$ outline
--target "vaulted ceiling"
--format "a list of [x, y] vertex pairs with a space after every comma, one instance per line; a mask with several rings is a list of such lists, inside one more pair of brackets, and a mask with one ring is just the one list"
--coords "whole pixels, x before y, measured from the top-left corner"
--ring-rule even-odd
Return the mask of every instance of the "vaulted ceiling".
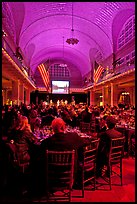
[[[99, 63], [112, 54], [115, 49], [115, 42], [122, 27], [128, 18], [134, 14], [135, 14], [135, 2], [63, 2], [2, 2], [2, 18], [3, 16], [2, 25], [4, 30], [8, 35], [7, 40], [14, 51], [19, 46], [24, 60], [24, 64], [32, 69], [34, 74], [38, 65], [44, 62], [48, 59], [50, 59], [50, 63], [62, 62], [62, 60], [69, 65], [69, 67], [80, 71], [82, 77], [83, 76], [90, 71], [92, 62], [95, 59]], [[73, 20], [74, 36], [79, 40], [78, 44], [72, 45], [68, 44], [66, 40], [71, 37], [72, 21]], [[72, 17], [72, 5], [73, 7], [73, 18]], [[63, 52], [63, 44], [64, 46], [64, 55]], [[63, 42], [63, 36], [64, 38], [64, 45]]]

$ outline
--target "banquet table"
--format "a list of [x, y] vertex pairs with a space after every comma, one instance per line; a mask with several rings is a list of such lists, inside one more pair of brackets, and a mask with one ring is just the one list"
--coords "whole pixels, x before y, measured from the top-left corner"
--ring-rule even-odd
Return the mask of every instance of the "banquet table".
[[[82, 133], [78, 127], [72, 128], [71, 126], [67, 126], [65, 132], [65, 133], [70, 132], [75, 132], [83, 139], [84, 143], [88, 143], [86, 142], [94, 139], [97, 139], [97, 134], [92, 133], [90, 134]], [[40, 129], [35, 130], [34, 133], [34, 134], [39, 140], [41, 142], [49, 137], [51, 137], [53, 134], [51, 127], [52, 126], [47, 126], [45, 127], [44, 127]]]

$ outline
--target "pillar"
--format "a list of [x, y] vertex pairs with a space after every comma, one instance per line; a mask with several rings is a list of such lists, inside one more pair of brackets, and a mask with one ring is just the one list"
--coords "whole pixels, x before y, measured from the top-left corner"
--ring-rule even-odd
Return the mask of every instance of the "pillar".
[[6, 104], [7, 98], [7, 89], [3, 89], [3, 94], [2, 92], [3, 98], [3, 105]]
[[130, 96], [130, 104], [134, 106], [135, 106], [135, 87], [130, 87], [126, 90], [129, 92]]
[[132, 99], [133, 104], [132, 104], [135, 108], [135, 87], [133, 87], [133, 101]]
[[95, 105], [95, 91], [94, 90], [90, 90], [90, 105]]
[[24, 103], [24, 84], [20, 84], [19, 87], [19, 103]]
[[106, 105], [105, 104], [105, 87], [103, 85], [102, 90], [102, 106]]
[[110, 96], [111, 98], [109, 91], [109, 86], [106, 86], [105, 89], [105, 104], [111, 105], [110, 104]]
[[19, 80], [15, 81], [12, 81], [12, 104], [15, 105], [19, 105]]
[[25, 90], [26, 92], [26, 99], [25, 104], [28, 105], [30, 104], [30, 89], [29, 88]]
[[111, 84], [111, 106], [114, 107], [112, 106], [117, 106], [118, 104], [118, 97], [117, 99], [118, 95], [118, 88], [116, 84], [112, 83]]
[[110, 105], [110, 90], [109, 86], [103, 86], [102, 89], [102, 95], [103, 97], [102, 98], [103, 106], [107, 104]]

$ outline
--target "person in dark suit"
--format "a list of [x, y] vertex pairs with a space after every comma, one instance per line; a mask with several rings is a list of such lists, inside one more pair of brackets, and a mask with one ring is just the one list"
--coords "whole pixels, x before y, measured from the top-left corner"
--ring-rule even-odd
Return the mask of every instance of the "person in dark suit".
[[91, 118], [92, 116], [90, 112], [88, 111], [88, 107], [86, 107], [85, 110], [84, 109], [81, 113], [82, 122], [89, 123], [91, 122]]
[[64, 133], [65, 129], [65, 122], [60, 118], [55, 118], [52, 122], [52, 127], [54, 134], [50, 137], [45, 140], [43, 140], [41, 144], [41, 148], [45, 150], [45, 149], [52, 150], [58, 150], [62, 151], [69, 150], [78, 149], [82, 147], [83, 147], [84, 143], [82, 138], [75, 132], [70, 132]]
[[[122, 133], [121, 133], [114, 129], [115, 127], [116, 121], [112, 116], [108, 116], [106, 119], [106, 127], [107, 127], [106, 131], [99, 133], [98, 133], [97, 137], [100, 138], [99, 144], [96, 164], [97, 172], [97, 177], [101, 176], [102, 172], [102, 169], [104, 165], [107, 165], [109, 152], [110, 150], [110, 144], [111, 138], [122, 137]], [[106, 176], [108, 172], [107, 170], [106, 174]]]
[[51, 150], [59, 151], [76, 150], [75, 167], [75, 176], [74, 174], [75, 179], [75, 183], [81, 182], [80, 181], [79, 175], [81, 173], [77, 171], [78, 169], [79, 161], [80, 163], [83, 159], [83, 146], [84, 146], [89, 143], [88, 142], [87, 140], [85, 144], [84, 140], [75, 132], [69, 132], [65, 133], [65, 122], [60, 118], [55, 118], [52, 122], [52, 127], [54, 134], [50, 137], [45, 140], [43, 140], [41, 144], [42, 156], [44, 160], [45, 155], [45, 151], [46, 149]]
[[53, 114], [53, 109], [51, 108], [49, 108], [48, 113], [47, 115], [42, 117], [42, 127], [45, 125], [50, 126], [54, 118], [55, 118]]

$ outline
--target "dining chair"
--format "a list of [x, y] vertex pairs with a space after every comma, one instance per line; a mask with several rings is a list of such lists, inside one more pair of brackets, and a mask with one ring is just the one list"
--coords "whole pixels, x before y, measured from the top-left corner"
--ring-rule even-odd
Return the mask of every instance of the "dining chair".
[[134, 137], [132, 138], [131, 139], [131, 153], [133, 159], [135, 156], [135, 137]]
[[86, 189], [90, 190], [92, 189], [91, 185], [93, 185], [95, 191], [96, 185], [96, 164], [97, 152], [99, 143], [99, 139], [94, 139], [96, 140], [91, 140], [90, 144], [85, 146], [84, 148], [83, 155], [83, 162], [81, 168], [82, 166], [82, 197], [84, 197], [84, 190]]
[[[103, 184], [109, 185], [111, 191], [112, 187], [112, 176], [114, 179], [114, 176], [116, 176], [120, 178], [120, 184], [122, 187], [122, 160], [124, 156], [124, 151], [125, 137], [120, 137], [118, 138], [111, 138], [110, 145], [110, 149], [108, 157], [108, 164], [103, 166], [105, 167], [103, 169], [104, 174], [101, 176], [106, 183]], [[115, 183], [113, 183], [113, 185], [119, 185], [116, 180], [117, 180], [116, 177], [115, 178]], [[107, 175], [106, 173], [107, 171]]]
[[96, 118], [92, 118], [90, 124], [90, 130], [92, 133], [96, 132]]
[[[25, 144], [19, 144], [10, 141], [5, 144], [7, 160], [8, 168], [9, 182], [11, 179], [9, 178], [12, 178], [12, 181], [14, 181], [14, 185], [17, 189], [19, 194], [23, 196], [27, 191], [28, 193], [28, 188], [29, 188], [28, 184], [30, 176], [29, 168], [30, 164], [30, 162], [29, 161], [23, 162], [20, 160], [20, 156], [19, 153], [18, 148], [22, 148], [24, 147], [23, 145]], [[17, 195], [17, 192], [16, 193]]]
[[46, 192], [46, 196], [47, 202], [54, 201], [66, 201], [70, 202], [71, 200], [71, 196], [73, 183], [74, 177], [74, 162], [75, 150], [69, 151], [52, 151], [46, 150]]

